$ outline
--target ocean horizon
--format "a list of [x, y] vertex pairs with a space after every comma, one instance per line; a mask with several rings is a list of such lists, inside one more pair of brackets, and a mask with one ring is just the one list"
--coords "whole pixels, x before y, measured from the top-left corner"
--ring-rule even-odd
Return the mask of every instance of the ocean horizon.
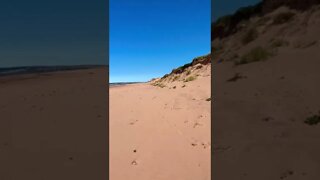
[[10, 67], [0, 67], [0, 76], [13, 75], [21, 74], [38, 73], [52, 72], [61, 71], [74, 70], [87, 69], [99, 67], [103, 67], [105, 65], [70, 65], [66, 66], [62, 65], [59, 65], [55, 66], [28, 66]]
[[143, 83], [145, 82], [113, 82], [108, 84], [110, 85], [108, 86], [117, 86], [131, 84]]

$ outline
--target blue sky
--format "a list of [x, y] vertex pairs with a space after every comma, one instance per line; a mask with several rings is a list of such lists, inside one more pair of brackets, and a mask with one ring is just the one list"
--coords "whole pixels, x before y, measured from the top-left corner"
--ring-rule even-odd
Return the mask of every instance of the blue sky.
[[19, 0], [5, 0], [1, 1], [0, 12], [0, 20], [1, 24], [0, 37], [0, 67], [16, 66], [51, 65], [66, 65], [89, 64], [108, 64], [108, 4], [107, 0]]
[[110, 82], [121, 82], [146, 81], [156, 77], [160, 77], [167, 73], [171, 72], [172, 69], [190, 62], [193, 58], [210, 53], [210, 42], [211, 0], [111, 0], [110, 1], [110, 78]]

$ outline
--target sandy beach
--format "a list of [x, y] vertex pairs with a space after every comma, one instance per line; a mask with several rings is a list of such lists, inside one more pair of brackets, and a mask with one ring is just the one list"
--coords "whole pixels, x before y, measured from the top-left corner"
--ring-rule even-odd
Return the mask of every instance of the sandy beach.
[[107, 133], [107, 113], [107, 73], [106, 69], [89, 69], [87, 70], [79, 70], [47, 73], [22, 75], [15, 75], [0, 77], [0, 161], [0, 179], [6, 180], [13, 179], [53, 180], [62, 179], [68, 180], [73, 179], [81, 179], [85, 180], [92, 179], [107, 179]]
[[210, 180], [210, 154], [211, 150], [210, 129], [210, 114], [211, 102], [207, 99], [211, 96], [210, 69], [209, 64], [205, 70], [196, 80], [188, 82], [179, 81], [166, 83], [165, 87], [154, 86], [150, 83], [144, 83], [127, 85], [115, 87], [110, 87], [110, 180], [124, 180], [128, 179], [135, 180], [167, 180], [171, 179], [180, 180]]

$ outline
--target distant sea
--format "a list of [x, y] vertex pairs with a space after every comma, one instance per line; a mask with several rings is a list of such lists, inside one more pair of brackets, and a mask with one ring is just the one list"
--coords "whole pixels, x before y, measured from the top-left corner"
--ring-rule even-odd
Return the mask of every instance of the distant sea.
[[130, 84], [143, 83], [141, 82], [117, 82], [115, 83], [109, 83], [109, 86], [118, 86]]
[[30, 66], [12, 67], [0, 68], [0, 76], [11, 75], [21, 74], [38, 73], [52, 72], [59, 71], [75, 70], [86, 69], [101, 67], [104, 67], [100, 65], [76, 65], [74, 66]]

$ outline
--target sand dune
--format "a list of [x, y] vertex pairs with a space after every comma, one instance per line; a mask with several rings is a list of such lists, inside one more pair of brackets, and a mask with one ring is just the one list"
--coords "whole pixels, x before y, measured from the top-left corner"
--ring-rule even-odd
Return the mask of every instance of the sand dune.
[[161, 86], [155, 85], [154, 81], [147, 83], [128, 85], [110, 88], [110, 179], [115, 180], [124, 180], [128, 179], [135, 180], [167, 180], [171, 179], [178, 180], [192, 180], [196, 179], [207, 180], [211, 179], [210, 172], [210, 155], [211, 151], [210, 128], [210, 107], [211, 102], [209, 101], [210, 95], [210, 65], [206, 65], [201, 71], [197, 72], [197, 79], [187, 82], [181, 80], [177, 80], [168, 82], [162, 82]]
[[216, 49], [214, 53], [215, 59], [213, 66], [214, 81], [213, 92], [214, 103], [213, 124], [213, 178], [220, 179], [237, 180], [241, 179], [252, 180], [288, 179], [292, 180], [309, 179], [319, 179], [320, 158], [319, 153], [320, 148], [319, 139], [320, 135], [319, 124], [311, 125], [305, 121], [312, 116], [314, 120], [319, 117], [320, 104], [319, 100], [320, 84], [320, 71], [318, 70], [320, 62], [319, 40], [320, 10], [319, 6], [315, 6], [307, 11], [299, 12], [282, 7], [262, 17], [253, 17], [244, 23], [243, 28], [236, 33], [220, 41], [216, 39], [213, 44]]

